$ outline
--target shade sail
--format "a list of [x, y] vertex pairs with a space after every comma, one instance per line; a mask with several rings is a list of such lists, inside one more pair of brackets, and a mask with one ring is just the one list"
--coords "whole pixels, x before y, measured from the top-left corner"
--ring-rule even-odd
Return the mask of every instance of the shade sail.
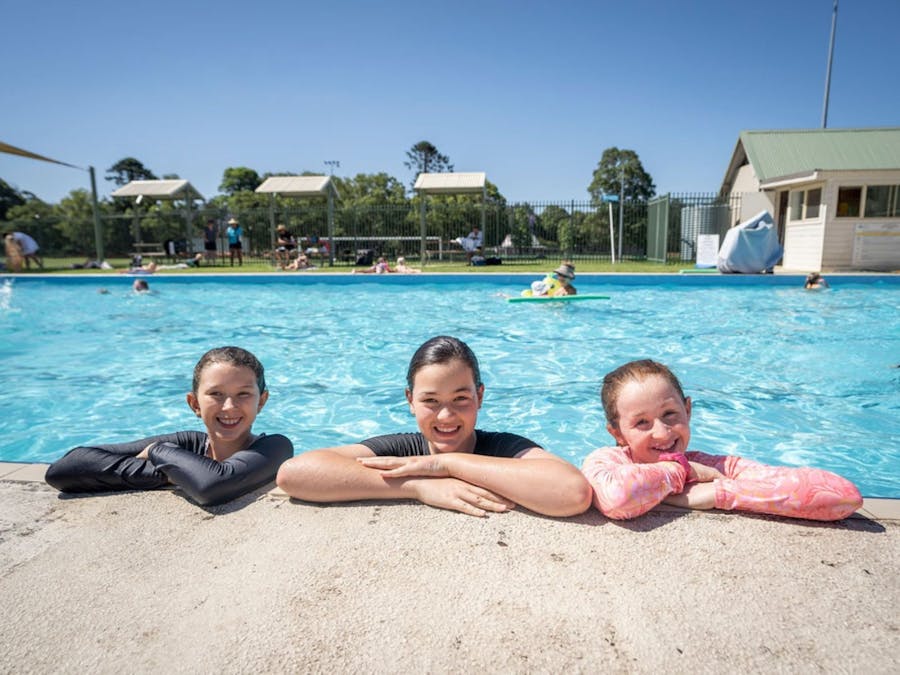
[[0, 141], [0, 152], [54, 163], [73, 168], [84, 170], [83, 167], [80, 167], [47, 157]]

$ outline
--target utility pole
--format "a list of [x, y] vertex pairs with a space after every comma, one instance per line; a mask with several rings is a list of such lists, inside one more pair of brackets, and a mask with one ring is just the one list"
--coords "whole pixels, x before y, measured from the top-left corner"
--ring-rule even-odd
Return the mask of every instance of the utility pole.
[[625, 168], [624, 163], [620, 157], [619, 162], [620, 178], [619, 205], [618, 203], [619, 227], [618, 256], [619, 263], [622, 259], [623, 243], [623, 224], [624, 202], [624, 190]]
[[340, 161], [336, 160], [325, 160], [324, 163], [328, 166], [330, 171], [330, 174], [333, 178], [335, 168], [340, 168]]
[[825, 86], [823, 110], [822, 115], [822, 129], [827, 128], [827, 122], [829, 98], [832, 65], [835, 37], [838, 5], [838, 0], [834, 0], [833, 7], [833, 12], [830, 37]]

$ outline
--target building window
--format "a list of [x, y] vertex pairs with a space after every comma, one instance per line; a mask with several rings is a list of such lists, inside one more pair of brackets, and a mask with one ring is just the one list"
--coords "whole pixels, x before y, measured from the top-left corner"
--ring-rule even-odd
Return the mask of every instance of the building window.
[[873, 218], [886, 217], [895, 217], [900, 215], [900, 186], [867, 186], [865, 200], [864, 216]]
[[820, 209], [822, 192], [821, 188], [807, 190], [806, 194], [804, 218], [809, 219], [818, 218]]
[[862, 187], [841, 187], [838, 191], [838, 199], [836, 217], [860, 217], [861, 213], [862, 191]]
[[815, 219], [819, 217], [821, 205], [822, 191], [821, 187], [805, 190], [795, 190], [790, 192], [790, 220], [794, 221], [811, 219]]

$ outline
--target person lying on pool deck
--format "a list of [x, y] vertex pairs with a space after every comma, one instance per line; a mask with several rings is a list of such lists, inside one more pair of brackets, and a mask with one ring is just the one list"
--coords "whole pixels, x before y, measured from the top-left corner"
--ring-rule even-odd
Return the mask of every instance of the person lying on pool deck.
[[467, 345], [455, 337], [439, 336], [427, 340], [414, 354], [408, 368], [406, 398], [418, 425], [419, 433], [400, 433], [376, 437], [351, 445], [314, 450], [300, 454], [283, 464], [277, 475], [277, 485], [292, 497], [313, 502], [329, 502], [374, 499], [416, 499], [429, 505], [477, 516], [510, 510], [518, 505], [544, 515], [569, 516], [584, 512], [590, 505], [592, 491], [576, 467], [539, 447], [534, 441], [511, 433], [476, 430], [477, 413], [483, 402], [484, 390], [476, 357]]
[[624, 364], [604, 377], [601, 394], [609, 431], [618, 446], [598, 449], [585, 459], [582, 470], [594, 489], [594, 505], [612, 519], [627, 519], [642, 515], [662, 502], [688, 508], [736, 510], [814, 520], [831, 521], [846, 518], [862, 506], [862, 499], [858, 490], [851, 482], [835, 474], [819, 469], [769, 466], [737, 456], [719, 456], [689, 451], [691, 400], [685, 396], [677, 378], [666, 366], [651, 360], [641, 360]]
[[212, 505], [229, 501], [273, 480], [280, 464], [293, 455], [293, 443], [283, 435], [251, 434], [252, 423], [268, 399], [263, 366], [253, 354], [239, 347], [219, 347], [204, 354], [194, 368], [192, 390], [187, 396], [188, 407], [204, 422], [207, 432], [183, 431], [151, 437], [127, 443], [100, 445], [74, 448], [48, 468], [45, 481], [62, 492], [95, 492], [157, 489], [173, 483], [200, 505]]

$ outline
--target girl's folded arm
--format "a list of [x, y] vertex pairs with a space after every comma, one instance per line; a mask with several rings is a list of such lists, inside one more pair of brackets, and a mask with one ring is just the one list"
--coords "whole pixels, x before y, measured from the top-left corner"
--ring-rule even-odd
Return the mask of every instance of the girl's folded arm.
[[171, 443], [155, 445], [150, 451], [150, 461], [192, 499], [202, 506], [213, 505], [232, 500], [274, 479], [280, 465], [293, 456], [293, 446], [290, 440], [278, 434], [260, 436], [248, 449], [236, 453], [222, 462], [200, 455]]
[[615, 519], [630, 519], [646, 513], [663, 501], [668, 495], [680, 493], [683, 489], [686, 478], [684, 469], [674, 462], [665, 462], [641, 464], [632, 462], [623, 449], [618, 447], [597, 449], [585, 459], [582, 470], [594, 491], [594, 505], [606, 516]]
[[173, 440], [177, 437], [174, 433], [125, 443], [75, 447], [49, 467], [44, 480], [54, 488], [64, 492], [95, 492], [125, 490], [140, 490], [160, 488], [168, 483], [166, 476], [155, 468], [151, 462], [135, 457], [152, 442]]

